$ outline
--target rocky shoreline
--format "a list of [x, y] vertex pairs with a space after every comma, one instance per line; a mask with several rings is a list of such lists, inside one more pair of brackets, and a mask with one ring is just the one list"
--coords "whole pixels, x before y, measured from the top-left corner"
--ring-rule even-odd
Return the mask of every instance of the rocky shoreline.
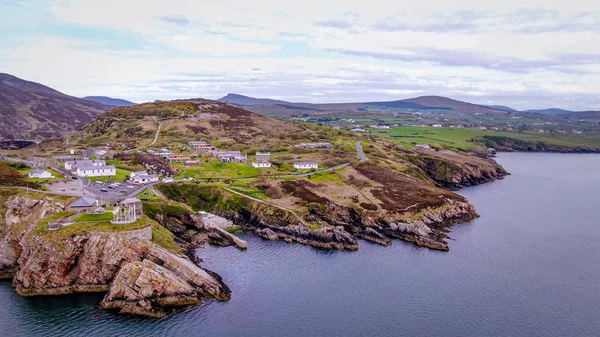
[[[473, 205], [460, 196], [435, 186], [458, 187], [500, 179], [508, 173], [493, 161], [479, 168], [467, 162], [455, 167], [443, 152], [429, 155], [418, 154], [424, 159], [413, 163], [432, 180], [426, 180], [392, 172], [384, 167], [364, 164], [354, 166], [352, 172], [362, 178], [349, 177], [360, 184], [360, 179], [370, 179], [370, 188], [361, 191], [364, 202], [359, 202], [359, 196], [351, 196], [356, 202], [349, 206], [323, 197], [319, 191], [323, 186], [306, 181], [287, 182], [281, 188], [292, 195], [297, 204], [308, 210], [301, 216], [288, 209], [255, 199], [232, 194], [225, 189], [193, 184], [164, 184], [156, 186], [174, 201], [167, 204], [145, 203], [144, 210], [147, 215], [175, 235], [176, 241], [188, 256], [174, 253], [154, 243], [151, 226], [129, 231], [102, 232], [91, 231], [68, 237], [52, 236], [57, 233], [36, 230], [39, 221], [65, 209], [65, 204], [46, 197], [11, 196], [8, 200], [4, 226], [0, 232], [0, 278], [12, 278], [16, 292], [23, 296], [58, 295], [79, 292], [105, 292], [100, 307], [121, 313], [150, 317], [161, 317], [181, 307], [198, 304], [205, 300], [230, 300], [231, 292], [220, 276], [200, 267], [201, 257], [196, 255], [196, 249], [206, 244], [247, 248], [247, 244], [227, 231], [236, 229], [252, 232], [266, 240], [281, 240], [329, 250], [358, 250], [360, 238], [388, 247], [397, 238], [432, 250], [449, 251], [446, 228], [455, 223], [470, 221], [478, 216]], [[193, 211], [190, 206], [208, 210], [214, 215]], [[406, 154], [405, 160], [412, 162], [411, 154]]]
[[17, 293], [23, 296], [58, 295], [79, 292], [107, 292], [101, 304], [103, 308], [117, 310], [121, 313], [153, 317], [163, 316], [174, 308], [199, 303], [204, 299], [229, 300], [231, 292], [218, 275], [202, 269], [185, 256], [172, 253], [152, 242], [152, 228], [148, 226], [138, 230], [118, 232], [88, 232], [84, 234], [65, 238], [34, 232], [34, 227], [40, 219], [63, 209], [64, 205], [53, 202], [49, 199], [37, 200], [24, 197], [12, 197], [7, 201], [8, 207], [6, 229], [0, 245], [0, 271], [5, 278], [13, 278], [13, 285]]

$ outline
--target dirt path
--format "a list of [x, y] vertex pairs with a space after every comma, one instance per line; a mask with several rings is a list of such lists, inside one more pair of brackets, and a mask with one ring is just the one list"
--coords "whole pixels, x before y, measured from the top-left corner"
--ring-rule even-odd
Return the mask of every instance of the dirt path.
[[158, 126], [153, 140], [151, 143], [137, 148], [132, 150], [137, 150], [145, 148], [153, 145], [157, 142], [162, 125], [162, 122], [158, 122]]
[[231, 189], [225, 187], [221, 187], [227, 191], [241, 196], [252, 200], [272, 206], [285, 211], [289, 212], [295, 216], [303, 225], [306, 225], [305, 221], [295, 212], [292, 210], [276, 204], [262, 200], [249, 196]]

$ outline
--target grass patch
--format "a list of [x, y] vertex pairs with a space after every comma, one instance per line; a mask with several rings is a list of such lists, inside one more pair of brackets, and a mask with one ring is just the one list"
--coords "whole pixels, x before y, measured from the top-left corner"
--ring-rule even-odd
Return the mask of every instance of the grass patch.
[[118, 232], [134, 230], [143, 228], [147, 226], [155, 224], [155, 222], [146, 216], [131, 224], [112, 224], [109, 222], [98, 222], [76, 223], [59, 229], [54, 231], [48, 231], [47, 227], [50, 222], [61, 220], [76, 213], [74, 212], [64, 211], [52, 215], [40, 221], [34, 230], [34, 232], [41, 235], [55, 243], [62, 242], [69, 238], [84, 234], [90, 231], [111, 232]]
[[571, 147], [586, 146], [593, 148], [600, 148], [600, 135], [596, 134], [550, 134], [534, 132], [530, 131], [518, 132], [487, 130], [467, 128], [445, 128], [423, 127], [396, 127], [388, 129], [375, 131], [378, 134], [392, 139], [397, 143], [422, 143], [446, 145], [460, 149], [467, 150], [478, 148], [482, 149], [486, 146], [479, 141], [483, 136], [490, 136], [503, 137], [533, 142], [542, 142], [548, 144]]
[[200, 166], [196, 166], [190, 167], [182, 165], [175, 165], [179, 168], [180, 172], [176, 179], [188, 177], [203, 179], [210, 178], [237, 178], [254, 177], [264, 173], [260, 169], [252, 167], [249, 163], [225, 163], [218, 161], [213, 161], [215, 162], [204, 163]]
[[152, 241], [156, 244], [172, 252], [177, 254], [181, 254], [182, 252], [179, 246], [175, 242], [175, 235], [168, 230], [157, 223], [152, 223]]
[[344, 185], [344, 182], [339, 174], [335, 172], [331, 171], [327, 171], [325, 172], [321, 172], [310, 175], [306, 177], [308, 180], [314, 183], [333, 183], [337, 185]]
[[74, 218], [73, 221], [77, 222], [98, 221], [109, 221], [113, 220], [114, 216], [114, 214], [109, 212], [105, 213], [99, 214], [91, 214], [83, 213], [80, 215]]
[[144, 192], [139, 193], [136, 197], [141, 200], [144, 201], [150, 201], [161, 200], [161, 198], [149, 188], [148, 188], [143, 191]]

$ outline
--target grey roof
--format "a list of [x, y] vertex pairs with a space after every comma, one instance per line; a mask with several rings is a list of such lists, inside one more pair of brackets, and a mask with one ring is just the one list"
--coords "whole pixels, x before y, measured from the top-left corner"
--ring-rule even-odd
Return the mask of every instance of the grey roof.
[[81, 197], [69, 205], [69, 207], [90, 207], [96, 204], [97, 203], [97, 199], [86, 197]]
[[77, 168], [81, 171], [85, 171], [100, 170], [112, 169], [116, 169], [117, 168], [113, 165], [106, 165], [102, 166], [80, 166]]
[[45, 172], [46, 172], [46, 170], [40, 169], [36, 169], [33, 171], [29, 173], [33, 175], [36, 174], [41, 174]]
[[318, 165], [318, 163], [313, 161], [308, 161], [306, 162], [296, 162], [293, 164], [298, 165]]
[[86, 164], [101, 163], [105, 163], [105, 161], [103, 160], [92, 160], [84, 159], [82, 160], [78, 160], [68, 161], [66, 162], [72, 165], [77, 164]]

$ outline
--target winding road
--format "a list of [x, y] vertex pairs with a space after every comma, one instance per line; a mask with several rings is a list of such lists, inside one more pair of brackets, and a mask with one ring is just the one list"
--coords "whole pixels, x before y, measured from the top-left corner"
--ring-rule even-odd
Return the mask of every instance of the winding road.
[[366, 162], [368, 159], [364, 153], [363, 151], [362, 144], [362, 139], [361, 141], [357, 141], [355, 145], [356, 147], [357, 153], [359, 157], [361, 162]]

